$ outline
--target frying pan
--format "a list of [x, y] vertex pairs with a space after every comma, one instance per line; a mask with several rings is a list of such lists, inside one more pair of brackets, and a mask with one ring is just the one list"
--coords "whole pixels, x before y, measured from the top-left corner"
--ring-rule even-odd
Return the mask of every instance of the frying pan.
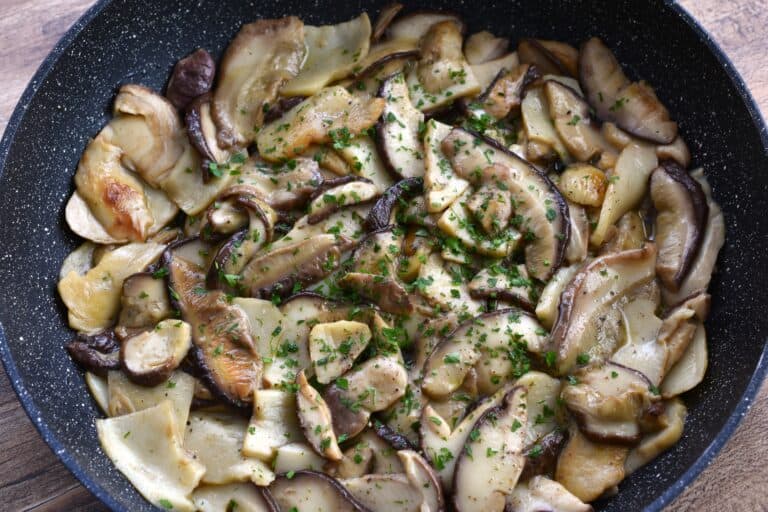
[[[54, 290], [63, 258], [80, 242], [63, 223], [63, 207], [72, 190], [72, 176], [86, 143], [106, 121], [116, 89], [123, 83], [138, 83], [161, 89], [175, 61], [201, 45], [219, 56], [241, 24], [259, 18], [296, 14], [312, 25], [346, 21], [364, 10], [374, 15], [384, 2], [380, 1], [199, 0], [103, 0], [87, 12], [63, 38], [42, 65], [18, 104], [0, 146], [0, 356], [24, 407], [46, 442], [89, 490], [112, 509], [123, 511], [154, 510], [109, 462], [98, 445], [93, 419], [100, 414], [85, 388], [81, 374], [62, 348], [72, 335], [66, 325], [65, 309]], [[703, 165], [726, 217], [727, 238], [711, 288], [713, 303], [707, 326], [710, 355], [706, 381], [684, 397], [690, 411], [682, 441], [623, 483], [617, 496], [597, 504], [598, 511], [661, 510], [706, 467], [733, 432], [754, 396], [766, 371], [765, 349], [768, 332], [768, 223], [761, 221], [768, 210], [768, 139], [766, 127], [745, 86], [727, 58], [698, 24], [677, 4], [661, 1], [614, 0], [609, 2], [546, 0], [498, 2], [423, 0], [408, 7], [447, 9], [460, 13], [472, 31], [486, 29], [513, 39], [526, 36], [565, 40], [575, 45], [592, 35], [602, 36], [634, 78], [649, 80], [677, 120], [693, 154], [694, 166]]]

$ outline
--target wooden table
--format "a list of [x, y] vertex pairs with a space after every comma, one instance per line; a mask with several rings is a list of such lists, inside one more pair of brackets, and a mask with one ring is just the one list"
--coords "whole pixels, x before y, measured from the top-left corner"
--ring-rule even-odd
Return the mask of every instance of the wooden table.
[[[9, 511], [24, 510], [46, 511], [105, 510], [74, 478], [58, 460], [38, 435], [19, 404], [4, 372], [0, 370], [0, 498], [0, 509]], [[764, 384], [756, 401], [733, 437], [710, 467], [686, 490], [668, 510], [702, 512], [728, 510], [749, 511], [768, 510], [768, 498], [763, 495], [768, 486], [768, 393], [768, 384]], [[22, 91], [42, 60], [70, 25], [92, 4], [94, 0], [0, 0], [0, 132], [4, 129]], [[764, 115], [768, 112], [768, 0], [679, 0], [710, 31], [732, 59], [752, 91]]]

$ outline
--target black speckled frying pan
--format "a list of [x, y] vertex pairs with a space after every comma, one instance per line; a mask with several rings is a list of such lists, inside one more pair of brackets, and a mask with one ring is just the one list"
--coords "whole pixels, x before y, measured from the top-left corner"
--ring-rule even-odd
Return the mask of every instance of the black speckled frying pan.
[[[70, 192], [76, 163], [89, 138], [104, 124], [117, 86], [130, 81], [161, 89], [174, 62], [200, 45], [219, 55], [242, 22], [294, 13], [313, 25], [350, 19], [364, 9], [375, 15], [382, 2], [199, 0], [122, 0], [98, 2], [66, 35], [43, 64], [15, 110], [0, 148], [0, 355], [24, 407], [47, 442], [88, 489], [115, 510], [153, 510], [109, 462], [99, 447], [93, 421], [99, 414], [84, 385], [82, 377], [62, 347], [72, 334], [66, 327], [65, 311], [54, 290], [62, 259], [79, 243], [63, 223], [63, 207]], [[674, 448], [621, 484], [619, 495], [600, 504], [600, 511], [658, 510], [671, 501], [709, 463], [734, 430], [752, 400], [767, 368], [764, 354], [768, 325], [768, 192], [768, 135], [755, 105], [732, 65], [706, 34], [679, 6], [661, 1], [618, 0], [602, 2], [542, 0], [508, 2], [428, 1], [410, 4], [411, 8], [445, 8], [462, 13], [471, 30], [487, 29], [513, 39], [529, 36], [564, 40], [576, 44], [594, 34], [604, 38], [633, 76], [650, 80], [679, 123], [698, 165], [703, 165], [724, 211], [729, 234], [712, 287], [712, 312], [707, 323], [710, 352], [707, 380], [686, 396], [689, 412], [684, 438]]]

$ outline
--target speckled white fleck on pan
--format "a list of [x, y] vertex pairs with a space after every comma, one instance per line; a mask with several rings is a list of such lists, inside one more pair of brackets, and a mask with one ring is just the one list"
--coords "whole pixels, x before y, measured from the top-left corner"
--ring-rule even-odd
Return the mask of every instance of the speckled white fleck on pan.
[[[80, 373], [62, 348], [73, 334], [66, 327], [65, 311], [54, 290], [61, 260], [79, 243], [63, 223], [63, 206], [72, 189], [72, 177], [84, 145], [105, 121], [117, 86], [131, 81], [161, 89], [174, 62], [200, 45], [219, 55], [240, 24], [259, 18], [297, 14], [309, 23], [333, 23], [351, 18], [364, 9], [374, 14], [384, 2], [197, 0], [122, 0], [98, 2], [67, 34], [41, 66], [14, 113], [0, 147], [0, 355], [22, 403], [42, 435], [69, 468], [98, 497], [115, 510], [153, 510], [107, 460], [97, 442], [93, 419], [100, 414], [87, 392]], [[650, 81], [678, 121], [694, 155], [694, 165], [703, 165], [726, 215], [728, 237], [711, 290], [713, 296], [712, 313], [707, 325], [710, 342], [710, 367], [705, 382], [685, 397], [690, 412], [682, 442], [624, 482], [617, 496], [598, 505], [597, 510], [660, 510], [697, 476], [727, 440], [750, 405], [765, 372], [764, 348], [768, 329], [768, 195], [768, 138], [763, 120], [732, 65], [702, 29], [679, 6], [660, 1], [617, 0], [601, 2], [546, 0], [491, 2], [437, 0], [410, 4], [410, 8], [446, 8], [463, 14], [471, 30], [488, 29], [513, 39], [528, 36], [566, 40], [575, 44], [594, 34], [603, 37], [634, 76]]]

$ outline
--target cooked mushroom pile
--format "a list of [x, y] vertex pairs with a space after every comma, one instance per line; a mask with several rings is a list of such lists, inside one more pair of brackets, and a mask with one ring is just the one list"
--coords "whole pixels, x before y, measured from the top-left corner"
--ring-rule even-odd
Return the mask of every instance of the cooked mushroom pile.
[[58, 287], [77, 337], [66, 346], [107, 418], [95, 422], [105, 454], [151, 503], [169, 510], [302, 512], [589, 511], [591, 501], [613, 493], [624, 478], [676, 443], [682, 434], [687, 410], [679, 397], [703, 380], [707, 364], [706, 320], [710, 300], [707, 290], [724, 237], [724, 219], [701, 169], [689, 171], [690, 153], [669, 113], [648, 83], [631, 80], [609, 47], [594, 37], [577, 48], [555, 40], [521, 39], [513, 52], [509, 40], [484, 31], [466, 36], [466, 25], [453, 14], [421, 11], [407, 14], [398, 3], [383, 9], [373, 26], [367, 14], [336, 25], [310, 26], [293, 16], [244, 24], [218, 63], [202, 48], [177, 62], [164, 95], [140, 85], [123, 85], [115, 98], [113, 117], [88, 144], [77, 167], [74, 192], [65, 210], [70, 229], [87, 240], [64, 261]]

